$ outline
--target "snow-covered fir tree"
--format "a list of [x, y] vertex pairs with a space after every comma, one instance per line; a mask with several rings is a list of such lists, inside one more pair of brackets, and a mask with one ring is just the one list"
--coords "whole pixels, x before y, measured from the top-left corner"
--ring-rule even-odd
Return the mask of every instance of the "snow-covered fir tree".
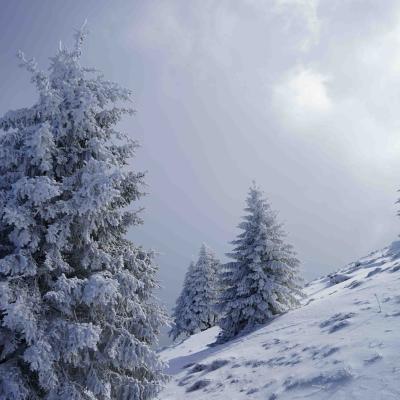
[[246, 214], [239, 226], [242, 231], [232, 243], [235, 247], [232, 253], [227, 255], [235, 260], [227, 265], [222, 278], [225, 289], [222, 294], [218, 308], [222, 315], [219, 324], [221, 328], [220, 341], [228, 340], [241, 332], [268, 321], [272, 317], [298, 305], [298, 298], [302, 295], [298, 270], [299, 262], [295, 256], [291, 246], [285, 243], [285, 235], [281, 225], [277, 221], [276, 214], [265, 199], [260, 189], [255, 184], [250, 188], [247, 200]]
[[176, 302], [176, 306], [173, 311], [173, 319], [174, 323], [172, 328], [170, 334], [174, 340], [180, 336], [189, 336], [197, 332], [205, 330], [215, 325], [218, 321], [217, 314], [215, 309], [219, 287], [218, 275], [220, 263], [215, 254], [209, 247], [203, 244], [200, 249], [198, 261], [191, 264], [185, 276], [182, 291]]
[[180, 294], [176, 301], [172, 316], [173, 322], [169, 335], [174, 341], [181, 335], [187, 335], [187, 312], [189, 303], [188, 302], [188, 282], [190, 281], [190, 277], [195, 267], [193, 260], [190, 264], [185, 276], [182, 289]]
[[0, 399], [5, 400], [96, 400], [138, 400], [154, 398], [164, 380], [163, 365], [152, 347], [165, 320], [165, 313], [151, 293], [157, 286], [154, 253], [136, 246], [124, 238], [128, 228], [142, 222], [137, 211], [130, 211], [126, 208], [142, 195], [143, 174], [130, 171], [127, 167], [129, 158], [134, 155], [137, 144], [116, 130], [115, 126], [121, 118], [132, 111], [122, 106], [131, 100], [131, 92], [105, 79], [98, 73], [79, 64], [85, 32], [83, 28], [77, 32], [75, 46], [70, 50], [61, 48], [52, 59], [49, 74], [41, 73], [33, 59], [29, 61], [20, 53], [21, 63], [31, 74], [38, 91], [38, 101], [32, 107], [8, 112], [0, 121], [0, 208]]

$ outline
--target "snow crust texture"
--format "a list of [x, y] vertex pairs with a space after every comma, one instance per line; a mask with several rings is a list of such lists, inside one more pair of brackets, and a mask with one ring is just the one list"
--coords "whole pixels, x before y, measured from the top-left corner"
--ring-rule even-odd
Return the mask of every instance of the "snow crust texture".
[[302, 307], [277, 317], [254, 331], [223, 344], [214, 344], [220, 328], [215, 327], [193, 336], [179, 344], [163, 350], [160, 356], [170, 364], [168, 372], [172, 375], [172, 379], [159, 398], [164, 400], [197, 399], [248, 399], [279, 400], [308, 399], [323, 400], [328, 399], [343, 400], [360, 399], [367, 400], [388, 399], [400, 399], [399, 333], [400, 329], [400, 242], [395, 242], [390, 246], [353, 263], [335, 273], [309, 283], [305, 289], [307, 296], [303, 301]]

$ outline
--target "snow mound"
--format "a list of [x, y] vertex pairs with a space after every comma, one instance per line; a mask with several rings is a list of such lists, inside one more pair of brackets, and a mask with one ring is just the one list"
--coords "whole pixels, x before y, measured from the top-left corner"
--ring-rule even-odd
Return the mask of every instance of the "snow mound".
[[160, 395], [161, 400], [200, 399], [238, 400], [245, 399], [279, 400], [308, 399], [323, 400], [327, 399], [344, 400], [352, 399], [373, 400], [382, 399], [389, 400], [400, 399], [400, 365], [399, 361], [400, 336], [400, 242], [395, 242], [388, 247], [350, 264], [335, 273], [311, 282], [306, 287], [307, 296], [302, 307], [280, 316], [250, 333], [223, 344], [216, 345], [215, 340], [219, 331], [216, 327], [195, 335], [180, 343], [163, 350], [160, 355], [169, 365], [170, 382]]

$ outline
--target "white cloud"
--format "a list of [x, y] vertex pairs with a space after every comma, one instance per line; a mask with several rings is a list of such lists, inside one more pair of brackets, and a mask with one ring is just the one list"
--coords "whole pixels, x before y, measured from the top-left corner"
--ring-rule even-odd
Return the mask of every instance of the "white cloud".
[[281, 117], [285, 119], [289, 118], [291, 123], [296, 124], [301, 123], [302, 125], [308, 121], [321, 118], [321, 114], [325, 114], [332, 109], [332, 102], [328, 95], [326, 86], [327, 78], [319, 73], [310, 69], [305, 69], [304, 67], [300, 67], [291, 72], [280, 82], [273, 87], [273, 104], [276, 111]]
[[300, 45], [300, 49], [305, 52], [310, 49], [310, 47], [318, 43], [320, 30], [320, 21], [317, 14], [318, 4], [319, 6], [319, 0], [277, 0], [278, 9], [280, 13], [290, 16], [291, 24], [295, 26], [295, 18], [299, 19], [296, 25], [302, 24], [306, 30], [306, 34], [304, 36]]
[[143, 7], [140, 19], [134, 20], [125, 35], [131, 47], [154, 51], [165, 56], [168, 64], [190, 66], [190, 70], [198, 68], [210, 68], [215, 67], [232, 69], [262, 67], [267, 61], [282, 64], [286, 58], [305, 51], [318, 41], [320, 25], [317, 15], [318, 0], [274, 0], [265, 2], [256, 0], [248, 0], [240, 2], [204, 0], [198, 3], [188, 3], [176, 1], [164, 2], [149, 2]]

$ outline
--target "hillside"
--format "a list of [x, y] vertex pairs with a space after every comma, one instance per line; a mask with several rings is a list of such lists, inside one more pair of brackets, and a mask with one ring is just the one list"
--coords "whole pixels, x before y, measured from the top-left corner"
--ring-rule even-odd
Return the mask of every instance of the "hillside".
[[280, 316], [251, 333], [238, 338], [226, 344], [210, 346], [218, 333], [217, 327], [193, 336], [181, 343], [163, 350], [160, 355], [170, 363], [168, 372], [173, 378], [160, 396], [161, 400], [200, 399], [218, 399], [222, 400], [261, 399], [265, 400], [322, 399], [346, 400], [353, 399], [373, 400], [382, 399], [400, 399], [400, 242], [395, 242], [390, 246], [361, 259], [330, 275], [311, 282], [306, 287], [307, 296], [302, 307]]

